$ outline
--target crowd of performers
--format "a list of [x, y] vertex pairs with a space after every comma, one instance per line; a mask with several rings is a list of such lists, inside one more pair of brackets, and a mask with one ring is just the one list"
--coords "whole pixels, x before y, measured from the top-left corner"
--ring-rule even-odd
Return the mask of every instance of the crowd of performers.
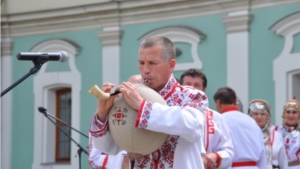
[[[172, 73], [176, 64], [175, 57], [175, 48], [170, 40], [162, 36], [153, 36], [144, 40], [140, 45], [138, 67], [141, 74], [133, 76], [115, 89], [121, 91], [125, 99], [139, 114], [136, 127], [168, 134], [167, 140], [156, 152], [137, 158], [130, 158], [130, 153], [123, 150], [115, 143], [110, 135], [107, 123], [107, 113], [115, 97], [112, 97], [105, 101], [98, 100], [97, 109], [90, 126], [89, 151], [89, 163], [92, 168], [99, 169], [223, 169], [233, 168], [238, 169], [300, 169], [300, 103], [294, 98], [282, 105], [282, 125], [273, 125], [271, 121], [272, 111], [270, 105], [266, 100], [256, 99], [247, 104], [248, 112], [243, 112], [242, 104], [236, 95], [235, 91], [229, 87], [218, 88], [213, 97], [216, 109], [212, 111], [212, 105], [208, 106], [208, 100], [205, 94], [208, 82], [204, 73], [196, 69], [190, 69], [184, 72], [178, 81]], [[142, 83], [158, 92], [166, 101], [169, 106], [163, 106], [141, 98], [133, 84], [134, 83]], [[102, 91], [110, 92], [114, 85], [110, 83], [103, 83]]]

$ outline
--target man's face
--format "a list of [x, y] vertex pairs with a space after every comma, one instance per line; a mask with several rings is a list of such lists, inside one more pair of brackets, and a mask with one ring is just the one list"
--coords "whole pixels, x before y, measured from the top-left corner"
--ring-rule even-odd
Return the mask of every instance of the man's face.
[[187, 86], [191, 86], [195, 88], [204, 92], [206, 91], [206, 88], [204, 88], [203, 83], [203, 79], [199, 77], [185, 76], [183, 77], [183, 81], [182, 85]]
[[163, 88], [169, 79], [172, 73], [176, 63], [175, 59], [171, 59], [171, 60], [167, 62], [163, 59], [162, 54], [162, 46], [160, 45], [156, 45], [151, 47], [145, 48], [141, 48], [139, 52], [139, 70], [144, 84], [158, 92], [159, 91]]

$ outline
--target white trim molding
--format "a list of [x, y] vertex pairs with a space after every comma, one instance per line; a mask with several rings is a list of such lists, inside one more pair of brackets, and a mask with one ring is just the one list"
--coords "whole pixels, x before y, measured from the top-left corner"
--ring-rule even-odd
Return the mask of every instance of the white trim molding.
[[[227, 27], [227, 85], [235, 90], [238, 97], [241, 101], [243, 105], [249, 104], [249, 30], [248, 28], [252, 17], [246, 9], [242, 11], [238, 11], [228, 14], [228, 16], [222, 19], [224, 23]], [[243, 108], [245, 113], [246, 107], [244, 106]]]
[[282, 19], [277, 22], [269, 28], [277, 34], [284, 37], [285, 41], [284, 47], [281, 53], [273, 62], [273, 78], [275, 82], [275, 120], [276, 124], [281, 124], [282, 120], [281, 116], [283, 107], [285, 103], [293, 97], [292, 89], [290, 89], [292, 82], [292, 77], [296, 73], [300, 71], [300, 53], [291, 53], [294, 45], [294, 38], [293, 38], [296, 34], [300, 33], [300, 12], [297, 12]]
[[[102, 42], [102, 83], [104, 82], [108, 82], [112, 83], [116, 86], [120, 84], [120, 57], [121, 49], [120, 44], [121, 46], [122, 29], [121, 31], [119, 27], [105, 27], [102, 32], [99, 32], [98, 35]], [[110, 66], [112, 65], [112, 62], [114, 66]]]
[[171, 20], [180, 19], [225, 13], [230, 13], [235, 11], [250, 10], [258, 8], [262, 8], [288, 4], [299, 3], [300, 0], [270, 0], [266, 1], [256, 0], [243, 0], [193, 1], [165, 0], [137, 1], [117, 1], [101, 2], [94, 4], [88, 4], [77, 6], [70, 4], [70, 7], [66, 8], [42, 10], [38, 9], [33, 11], [24, 13], [3, 13], [1, 16], [1, 20], [2, 26], [4, 23], [10, 26], [10, 32], [12, 37], [18, 36], [22, 36], [78, 30], [97, 28], [119, 26], [155, 22], [159, 22], [167, 20]]
[[[66, 51], [69, 57], [69, 61], [61, 64], [68, 64], [70, 71], [47, 72], [47, 62], [43, 65], [38, 73], [34, 78], [34, 111], [34, 149], [32, 169], [42, 169], [50, 165], [52, 169], [60, 169], [79, 168], [78, 163], [78, 159], [74, 157], [78, 147], [71, 141], [71, 157], [69, 164], [63, 164], [55, 163], [55, 126], [42, 114], [36, 109], [41, 106], [46, 108], [48, 113], [54, 116], [56, 111], [55, 92], [58, 89], [67, 87], [71, 88], [72, 100], [72, 105], [71, 109], [72, 115], [71, 123], [73, 128], [80, 129], [80, 102], [81, 80], [81, 74], [78, 70], [75, 64], [75, 57], [77, 53], [78, 47], [69, 41], [58, 39], [44, 41], [32, 49], [32, 52], [49, 52]], [[79, 134], [72, 130], [71, 133], [73, 139], [79, 142], [80, 140]]]
[[176, 63], [176, 66], [174, 70], [175, 71], [188, 70], [186, 69], [195, 68], [202, 69], [203, 67], [202, 60], [201, 62], [200, 57], [198, 54], [198, 46], [202, 39], [203, 40], [206, 36], [206, 35], [200, 31], [190, 27], [182, 26], [168, 26], [170, 27], [165, 27], [153, 30], [154, 31], [149, 32], [141, 37], [139, 39], [140, 42], [144, 39], [151, 36], [155, 35], [159, 35], [164, 36], [170, 39], [173, 43], [180, 42], [187, 43], [191, 45], [191, 56], [193, 61], [192, 62], [184, 63]]
[[[223, 23], [226, 25], [227, 29], [227, 33], [245, 32], [248, 32], [249, 30], [249, 25], [251, 21], [253, 16], [249, 14], [248, 13], [247, 11], [240, 11], [238, 12], [229, 13], [229, 16], [222, 19]], [[243, 12], [247, 12], [245, 13]]]

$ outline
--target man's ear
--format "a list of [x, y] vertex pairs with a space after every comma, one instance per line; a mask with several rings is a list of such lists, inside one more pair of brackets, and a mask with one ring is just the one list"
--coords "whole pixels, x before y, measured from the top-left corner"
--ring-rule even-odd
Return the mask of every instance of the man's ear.
[[221, 107], [222, 104], [220, 100], [218, 99], [214, 102], [216, 102], [216, 106], [219, 107]]
[[170, 69], [171, 67], [173, 72], [174, 69], [176, 64], [176, 60], [175, 59], [171, 59], [169, 63], [170, 67]]
[[217, 107], [219, 104], [219, 100], [216, 100], [215, 103]]

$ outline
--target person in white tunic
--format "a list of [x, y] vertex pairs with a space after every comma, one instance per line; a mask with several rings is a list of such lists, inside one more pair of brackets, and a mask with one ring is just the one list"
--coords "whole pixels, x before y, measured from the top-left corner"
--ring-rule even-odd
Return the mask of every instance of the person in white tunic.
[[284, 106], [283, 111], [283, 116], [282, 114], [283, 120], [283, 124], [280, 126], [275, 126], [275, 130], [280, 132], [283, 136], [286, 150], [288, 159], [288, 165], [289, 165], [288, 169], [300, 169], [300, 103], [294, 98], [286, 103]]
[[[154, 152], [136, 159], [135, 160], [135, 169], [204, 169], [201, 153], [203, 146], [201, 135], [204, 129], [204, 117], [201, 111], [205, 111], [208, 106], [208, 100], [205, 94], [199, 90], [187, 88], [180, 85], [172, 75], [176, 63], [175, 58], [175, 48], [172, 42], [167, 38], [160, 36], [152, 36], [142, 41], [139, 52], [138, 67], [144, 84], [156, 91], [164, 98], [168, 106], [159, 104], [142, 98], [139, 93], [137, 88], [129, 82], [124, 82], [115, 89], [122, 93], [127, 103], [135, 110], [137, 110], [138, 114], [135, 127], [168, 134], [168, 137], [164, 144]], [[115, 95], [106, 100], [98, 100], [98, 105], [95, 115], [92, 119], [90, 128], [90, 132], [93, 138], [95, 147], [105, 153], [115, 155], [122, 150], [113, 140], [109, 132], [107, 118], [107, 114], [113, 103], [114, 98], [119, 97]], [[110, 83], [104, 83], [101, 89], [105, 92], [110, 93], [114, 85]]]
[[89, 165], [94, 169], [129, 169], [130, 167], [129, 159], [127, 157], [127, 153], [126, 151], [122, 151], [120, 152], [116, 155], [112, 155], [104, 154], [99, 150], [94, 147], [92, 139], [91, 134], [89, 134], [89, 140], [88, 159]]
[[[221, 169], [225, 169], [229, 168], [232, 164], [233, 154], [234, 156], [233, 150], [233, 146], [231, 137], [228, 130], [227, 126], [219, 113], [211, 109], [207, 109], [204, 114], [205, 118], [205, 131], [203, 139], [205, 146], [207, 162], [207, 168], [210, 169], [216, 168]], [[199, 70], [194, 68], [192, 68], [187, 70], [181, 75], [180, 80], [180, 84], [193, 87], [204, 92], [206, 91], [207, 83], [207, 79], [205, 74]]]
[[266, 153], [267, 163], [267, 169], [287, 169], [288, 167], [288, 162], [287, 158], [286, 151], [282, 135], [278, 132], [273, 129], [272, 128], [272, 124], [270, 119], [271, 117], [271, 109], [268, 103], [264, 100], [263, 100], [258, 99], [254, 100], [249, 103], [248, 114], [249, 115], [253, 118], [261, 129], [263, 134]]
[[227, 125], [231, 134], [234, 147], [234, 156], [232, 166], [232, 168], [237, 169], [237, 168], [244, 169], [267, 169], [266, 161], [266, 157], [263, 138], [261, 130], [253, 119], [247, 115], [239, 111], [239, 110], [236, 106], [236, 95], [234, 90], [228, 87], [224, 87], [218, 89], [214, 96], [214, 102], [215, 100], [217, 110], [221, 113], [223, 119]]

